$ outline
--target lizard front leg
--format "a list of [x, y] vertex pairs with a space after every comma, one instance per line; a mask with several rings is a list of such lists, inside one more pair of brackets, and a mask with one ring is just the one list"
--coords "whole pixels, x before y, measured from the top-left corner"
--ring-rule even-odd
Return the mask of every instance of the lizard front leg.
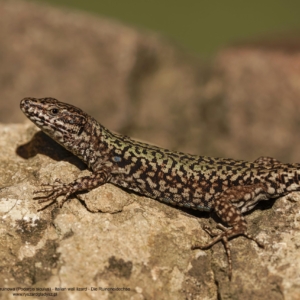
[[[110, 176], [108, 172], [104, 170], [101, 170], [96, 173], [91, 174], [90, 176], [86, 176], [79, 178], [72, 182], [68, 184], [64, 184], [58, 179], [55, 180], [55, 184], [44, 184], [41, 186], [45, 187], [34, 192], [33, 194], [44, 193], [48, 194], [44, 196], [37, 196], [33, 199], [38, 200], [38, 203], [43, 203], [48, 201], [52, 202], [37, 211], [40, 211], [53, 204], [56, 203], [60, 209], [70, 196], [75, 193], [81, 191], [93, 189], [109, 181]], [[59, 201], [58, 196], [63, 196]]]
[[232, 263], [230, 247], [228, 240], [235, 237], [242, 235], [256, 242], [260, 247], [264, 247], [258, 240], [248, 233], [247, 228], [247, 223], [241, 211], [243, 207], [247, 210], [247, 203], [252, 203], [261, 199], [265, 199], [266, 195], [266, 187], [262, 184], [255, 184], [257, 185], [241, 186], [235, 186], [228, 189], [213, 201], [214, 210], [220, 218], [222, 222], [229, 226], [229, 229], [219, 224], [216, 226], [224, 232], [218, 235], [212, 234], [208, 228], [203, 228], [212, 236], [214, 236], [213, 240], [209, 243], [205, 245], [195, 244], [191, 249], [207, 249], [211, 247], [217, 242], [222, 241], [224, 245], [228, 259], [229, 269], [229, 277], [231, 280], [232, 270]]

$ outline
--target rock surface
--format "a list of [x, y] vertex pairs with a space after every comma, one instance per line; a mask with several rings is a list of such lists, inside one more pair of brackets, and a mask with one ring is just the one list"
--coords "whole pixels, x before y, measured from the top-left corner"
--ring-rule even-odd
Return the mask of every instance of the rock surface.
[[[240, 237], [232, 241], [233, 277], [231, 283], [227, 276], [227, 259], [221, 242], [209, 250], [190, 250], [191, 246], [197, 241], [205, 243], [210, 239], [202, 229], [201, 224], [215, 226], [214, 217], [210, 219], [208, 214], [180, 210], [147, 198], [130, 193], [108, 184], [73, 198], [60, 209], [51, 206], [40, 212], [36, 211], [43, 206], [33, 199], [33, 193], [42, 183], [53, 182], [57, 177], [67, 182], [89, 172], [79, 160], [42, 133], [33, 125], [28, 122], [24, 124], [0, 126], [0, 166], [1, 262], [0, 288], [60, 288], [59, 299], [295, 299], [299, 297], [300, 239], [300, 207], [299, 194], [295, 193], [277, 200], [264, 202], [247, 217], [251, 233], [257, 236], [265, 245], [265, 249], [258, 248], [255, 243]], [[12, 292], [0, 290], [1, 299], [12, 299]], [[125, 288], [131, 290], [115, 291], [99, 290], [99, 288]], [[75, 287], [90, 289], [86, 291], [74, 291], [62, 290]], [[91, 291], [92, 286], [98, 290]]]
[[[262, 155], [276, 157], [280, 160], [292, 162], [300, 161], [299, 150], [300, 142], [298, 138], [300, 114], [300, 41], [299, 36], [295, 37], [277, 39], [270, 37], [264, 41], [229, 47], [221, 51], [214, 60], [212, 76], [205, 87], [204, 91], [210, 91], [206, 100], [211, 103], [219, 103], [211, 108], [209, 115], [214, 115], [213, 119], [207, 118], [206, 124], [212, 128], [212, 134], [219, 137], [212, 140], [214, 149], [224, 149], [222, 156], [238, 157], [242, 154], [253, 159]], [[212, 123], [221, 124], [214, 119], [224, 120], [224, 127], [215, 127]], [[223, 128], [224, 135], [220, 133]]]

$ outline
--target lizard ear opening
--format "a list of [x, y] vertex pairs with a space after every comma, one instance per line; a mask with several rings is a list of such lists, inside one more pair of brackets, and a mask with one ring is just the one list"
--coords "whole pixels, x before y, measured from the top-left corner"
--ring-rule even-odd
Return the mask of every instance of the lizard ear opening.
[[78, 136], [80, 136], [84, 130], [84, 126], [81, 126], [78, 132]]
[[67, 114], [62, 117], [64, 123], [71, 124], [82, 127], [82, 126], [84, 127], [87, 122], [87, 118], [84, 116], [73, 114]]

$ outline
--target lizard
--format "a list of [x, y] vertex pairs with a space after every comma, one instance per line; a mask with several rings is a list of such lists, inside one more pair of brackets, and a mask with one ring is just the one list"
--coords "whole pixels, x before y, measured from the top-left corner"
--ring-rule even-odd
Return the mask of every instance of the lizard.
[[248, 227], [244, 214], [254, 208], [259, 201], [278, 197], [300, 189], [300, 164], [285, 164], [273, 158], [267, 157], [261, 157], [253, 162], [239, 160], [192, 155], [169, 150], [134, 140], [127, 136], [112, 132], [99, 123], [92, 117], [73, 105], [61, 102], [53, 98], [34, 98], [28, 97], [21, 100], [20, 107], [24, 114], [45, 133], [84, 162], [91, 171], [91, 175], [80, 177], [71, 183], [65, 184], [58, 179], [52, 184], [43, 184], [39, 190], [34, 191], [34, 195], [44, 193], [44, 196], [35, 196], [39, 203], [51, 202], [43, 208], [56, 204], [60, 209], [70, 196], [78, 192], [91, 190], [108, 182], [120, 187], [165, 203], [175, 206], [209, 212], [214, 211], [224, 225], [218, 224], [218, 228], [222, 230], [220, 234], [213, 234], [208, 227], [203, 228], [213, 237], [207, 245], [193, 244], [192, 249], [208, 249], [218, 242], [223, 242], [228, 261], [228, 274], [230, 280], [232, 275], [232, 261], [229, 240], [238, 236], [243, 236], [256, 242], [258, 246], [265, 247], [259, 240], [248, 233]]

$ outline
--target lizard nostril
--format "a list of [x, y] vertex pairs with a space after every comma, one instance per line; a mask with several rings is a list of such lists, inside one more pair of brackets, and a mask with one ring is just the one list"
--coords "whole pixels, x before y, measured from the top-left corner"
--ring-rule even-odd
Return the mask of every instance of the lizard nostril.
[[24, 99], [22, 99], [20, 103], [20, 107], [21, 109], [24, 108], [24, 107], [26, 103]]
[[35, 99], [36, 98], [25, 97], [27, 98], [23, 98], [20, 103], [20, 107], [24, 112], [24, 110], [28, 110], [30, 109], [32, 104], [36, 102]]
[[24, 98], [22, 99], [20, 104], [22, 105], [20, 106], [28, 105], [29, 103], [29, 99], [28, 98]]

